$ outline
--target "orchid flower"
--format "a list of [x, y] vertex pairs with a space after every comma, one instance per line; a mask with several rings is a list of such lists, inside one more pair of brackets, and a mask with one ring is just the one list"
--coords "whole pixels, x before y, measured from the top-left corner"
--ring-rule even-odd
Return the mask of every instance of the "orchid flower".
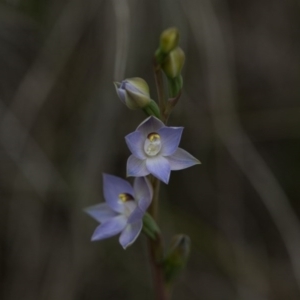
[[143, 177], [135, 178], [133, 187], [125, 180], [115, 176], [104, 174], [103, 177], [103, 182], [104, 196], [106, 203], [102, 203], [86, 208], [84, 211], [97, 221], [101, 223], [94, 232], [91, 239], [93, 241], [105, 239], [121, 233], [119, 240], [124, 249], [131, 245], [136, 239], [140, 233], [143, 225], [142, 219], [151, 202], [153, 192], [152, 187], [147, 178]]
[[196, 158], [184, 150], [178, 147], [182, 135], [183, 127], [166, 127], [163, 122], [152, 116], [141, 123], [134, 132], [125, 137], [126, 142], [132, 154], [127, 161], [127, 176], [132, 176], [137, 177], [144, 176], [151, 174], [167, 184], [169, 180], [171, 170], [181, 170], [200, 163]]

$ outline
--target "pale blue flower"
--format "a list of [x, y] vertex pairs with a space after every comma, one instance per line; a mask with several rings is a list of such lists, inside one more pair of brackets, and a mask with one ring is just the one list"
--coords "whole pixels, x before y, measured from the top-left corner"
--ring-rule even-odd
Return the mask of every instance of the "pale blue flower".
[[196, 158], [184, 150], [178, 147], [182, 135], [183, 127], [167, 127], [158, 119], [152, 116], [141, 123], [134, 132], [125, 137], [127, 145], [132, 153], [127, 162], [127, 176], [135, 176], [133, 177], [145, 176], [151, 173], [153, 175], [162, 181], [168, 184], [171, 170], [181, 170], [200, 163]]
[[85, 211], [87, 213], [97, 221], [101, 223], [94, 232], [91, 239], [93, 241], [105, 239], [121, 233], [119, 240], [124, 249], [131, 245], [136, 239], [140, 233], [143, 225], [142, 219], [151, 202], [153, 193], [152, 187], [147, 178], [143, 177], [135, 178], [133, 187], [125, 180], [115, 176], [104, 174], [103, 177], [103, 182], [104, 196], [106, 203], [99, 204], [86, 208]]

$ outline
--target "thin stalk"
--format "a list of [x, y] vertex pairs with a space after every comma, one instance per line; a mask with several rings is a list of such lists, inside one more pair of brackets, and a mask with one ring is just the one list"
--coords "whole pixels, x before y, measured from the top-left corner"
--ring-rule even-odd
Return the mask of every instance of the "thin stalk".
[[149, 212], [155, 221], [157, 221], [158, 217], [158, 206], [159, 196], [160, 184], [160, 180], [155, 177], [151, 175], [150, 174], [149, 179], [153, 188], [153, 198], [151, 204], [149, 208]]
[[154, 286], [155, 290], [156, 300], [170, 300], [171, 298], [170, 290], [166, 284], [164, 278], [164, 274], [162, 262], [162, 257], [163, 251], [162, 246], [162, 242], [160, 237], [158, 237], [156, 241], [151, 240], [149, 239], [150, 256], [150, 260], [152, 268], [152, 274]]
[[[161, 235], [157, 235], [156, 240], [149, 239], [150, 258], [150, 262], [152, 267], [152, 273], [155, 291], [156, 297], [157, 300], [171, 300], [169, 290], [165, 282], [164, 277], [164, 272], [162, 263], [164, 256], [163, 243]], [[153, 188], [153, 197], [151, 205], [149, 208], [149, 212], [155, 221], [157, 221], [158, 215], [158, 203], [159, 197], [160, 181], [156, 178], [150, 174], [149, 179]]]
[[159, 65], [154, 57], [154, 74], [156, 86], [157, 90], [159, 107], [161, 115], [161, 118], [164, 123], [165, 119], [164, 116], [165, 106], [165, 102], [164, 89], [163, 85], [164, 85], [163, 81], [163, 77], [160, 64]]

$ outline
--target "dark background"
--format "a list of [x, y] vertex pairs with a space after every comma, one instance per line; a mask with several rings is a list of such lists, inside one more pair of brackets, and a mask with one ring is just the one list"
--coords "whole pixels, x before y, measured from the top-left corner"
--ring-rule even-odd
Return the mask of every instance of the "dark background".
[[192, 239], [192, 250], [188, 266], [178, 279], [173, 299], [218, 299], [265, 300], [300, 299], [300, 225], [299, 221], [300, 119], [300, 2], [289, 0], [228, 0], [163, 0], [159, 1], [119, 0], [47, 0], [2, 0], [0, 6], [0, 284], [0, 300], [46, 300], [153, 299], [146, 241], [142, 235], [133, 246], [124, 251], [116, 238], [91, 244], [90, 237], [97, 223], [82, 212], [84, 207], [102, 202], [102, 172], [124, 177], [128, 151], [123, 136], [133, 131], [144, 118], [142, 111], [129, 111], [117, 98], [112, 82], [135, 76], [143, 77], [149, 83], [152, 98], [157, 99], [151, 63], [161, 31], [170, 26], [178, 27], [181, 34], [180, 44], [186, 54], [186, 63], [183, 71], [184, 89], [182, 97], [170, 119], [169, 125], [186, 127], [180, 146], [201, 160], [202, 165], [172, 173], [169, 185], [162, 186], [160, 204], [160, 223], [167, 245], [174, 233], [187, 233]]

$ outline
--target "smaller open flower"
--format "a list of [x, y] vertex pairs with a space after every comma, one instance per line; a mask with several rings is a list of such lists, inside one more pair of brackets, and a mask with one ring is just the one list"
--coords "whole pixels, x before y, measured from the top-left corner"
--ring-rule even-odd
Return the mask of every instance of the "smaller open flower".
[[143, 177], [135, 178], [133, 187], [125, 180], [115, 176], [104, 174], [103, 177], [103, 182], [104, 196], [106, 203], [102, 203], [86, 208], [85, 211], [87, 213], [97, 221], [101, 223], [94, 232], [91, 239], [93, 241], [105, 239], [121, 233], [119, 240], [124, 249], [131, 245], [136, 239], [141, 231], [143, 224], [142, 220], [145, 213], [151, 202], [153, 193], [151, 185], [147, 179]]
[[200, 163], [196, 158], [184, 150], [178, 147], [182, 135], [183, 127], [167, 127], [158, 119], [152, 116], [141, 123], [134, 132], [125, 137], [127, 145], [132, 153], [127, 162], [127, 176], [133, 176], [137, 177], [141, 176], [145, 176], [151, 173], [153, 175], [162, 181], [168, 184], [171, 170], [181, 170]]

